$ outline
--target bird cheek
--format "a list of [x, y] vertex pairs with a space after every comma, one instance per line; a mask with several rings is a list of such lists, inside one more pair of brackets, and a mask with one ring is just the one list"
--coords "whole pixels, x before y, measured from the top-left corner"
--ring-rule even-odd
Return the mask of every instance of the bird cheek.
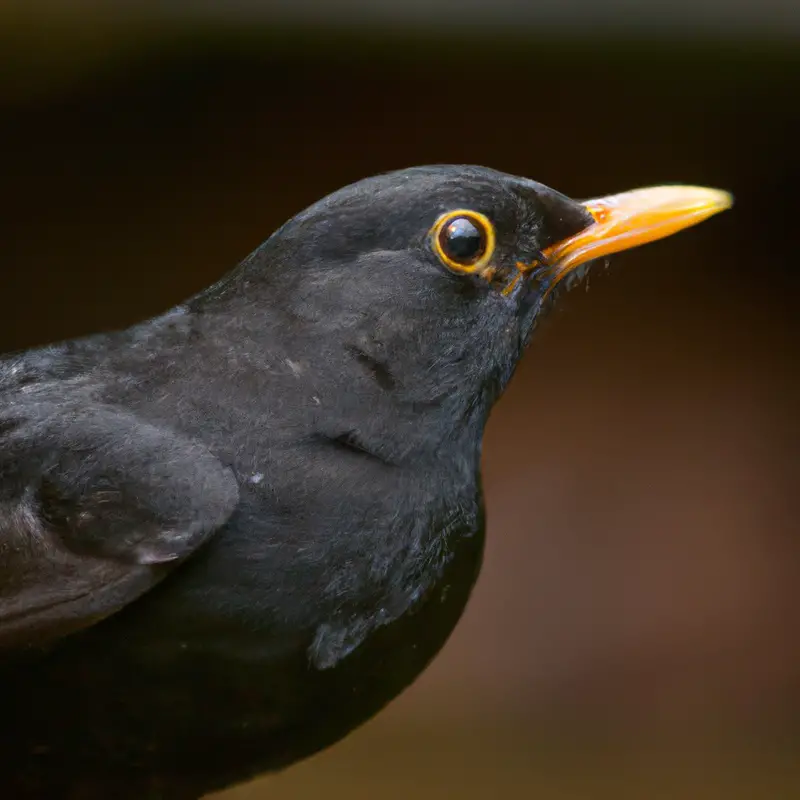
[[521, 273], [514, 264], [499, 264], [493, 263], [486, 268], [481, 274], [481, 278], [485, 281], [502, 296], [507, 298], [513, 295], [521, 277]]
[[520, 321], [520, 327], [524, 331], [531, 327], [535, 318], [541, 310], [546, 291], [546, 286], [536, 279], [529, 278], [523, 282], [519, 289], [516, 299], [518, 310], [518, 317]]

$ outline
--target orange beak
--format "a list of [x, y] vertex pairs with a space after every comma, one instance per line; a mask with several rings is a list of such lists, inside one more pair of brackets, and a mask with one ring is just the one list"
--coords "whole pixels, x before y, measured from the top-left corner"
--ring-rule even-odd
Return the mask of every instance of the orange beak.
[[590, 260], [641, 245], [665, 237], [696, 224], [730, 207], [733, 202], [732, 195], [725, 191], [693, 186], [657, 186], [627, 192], [587, 201], [582, 203], [596, 221], [588, 228], [546, 249], [543, 253], [551, 270], [550, 288], [576, 267]]

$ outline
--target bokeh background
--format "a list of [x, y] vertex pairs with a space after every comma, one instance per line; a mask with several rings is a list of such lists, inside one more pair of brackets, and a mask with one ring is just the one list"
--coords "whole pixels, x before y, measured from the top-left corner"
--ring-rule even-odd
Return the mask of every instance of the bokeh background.
[[161, 311], [217, 279], [288, 217], [339, 185], [379, 171], [428, 162], [473, 162], [536, 178], [578, 198], [660, 182], [701, 183], [734, 191], [735, 210], [669, 240], [617, 257], [549, 316], [489, 426], [484, 452], [490, 536], [485, 568], [467, 614], [444, 652], [419, 682], [382, 715], [343, 743], [288, 772], [227, 793], [227, 799], [332, 797], [747, 798], [800, 798], [800, 639], [797, 625], [800, 596], [800, 244], [800, 6], [788, 0], [673, 0], [668, 6], [612, 0], [361, 2], [357, 0], [98, 2], [0, 4], [0, 351], [125, 325]]

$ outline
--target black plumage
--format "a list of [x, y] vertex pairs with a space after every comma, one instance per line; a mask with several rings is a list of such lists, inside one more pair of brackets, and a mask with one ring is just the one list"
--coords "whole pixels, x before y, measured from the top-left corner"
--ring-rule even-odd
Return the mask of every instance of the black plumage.
[[[295, 761], [336, 741], [375, 713], [415, 679], [444, 643], [462, 613], [480, 568], [485, 523], [480, 481], [481, 440], [487, 416], [515, 369], [549, 293], [550, 277], [542, 251], [592, 224], [587, 207], [535, 182], [476, 167], [443, 166], [411, 169], [362, 181], [326, 198], [288, 222], [222, 281], [175, 309], [135, 327], [7, 357], [0, 367], [0, 797], [138, 797], [191, 798]], [[430, 236], [437, 219], [455, 209], [469, 209], [491, 219], [497, 244], [486, 270], [460, 272], [443, 265]], [[461, 225], [458, 254], [482, 246], [473, 230]]]

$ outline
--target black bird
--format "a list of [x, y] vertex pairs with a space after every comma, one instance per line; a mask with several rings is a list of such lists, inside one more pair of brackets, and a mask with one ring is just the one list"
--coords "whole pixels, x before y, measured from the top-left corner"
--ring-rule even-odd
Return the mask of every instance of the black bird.
[[480, 477], [481, 438], [490, 410], [509, 381], [542, 312], [591, 259], [672, 233], [731, 205], [729, 194], [691, 187], [661, 187], [580, 203], [533, 181], [478, 167], [433, 165], [362, 180], [327, 197], [290, 220], [222, 281], [165, 314], [131, 328], [5, 357], [0, 369], [0, 798], [192, 798], [282, 767], [330, 745], [380, 710], [417, 677], [442, 646], [462, 613], [480, 568], [485, 524]]

